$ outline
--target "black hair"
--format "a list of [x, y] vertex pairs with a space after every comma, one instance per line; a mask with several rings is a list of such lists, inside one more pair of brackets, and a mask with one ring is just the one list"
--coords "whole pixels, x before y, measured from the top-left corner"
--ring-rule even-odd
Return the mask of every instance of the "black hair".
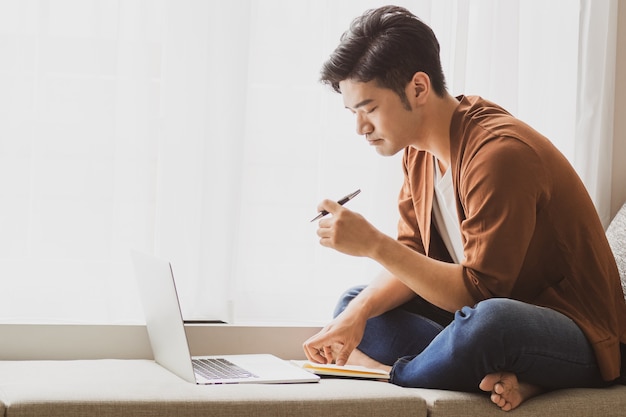
[[340, 43], [322, 67], [320, 81], [332, 87], [336, 92], [340, 92], [339, 82], [350, 79], [360, 82], [368, 82], [374, 80], [382, 87], [391, 89], [399, 95], [405, 105], [409, 106], [405, 91], [406, 86], [416, 72], [424, 72], [429, 76], [433, 89], [438, 96], [443, 97], [446, 90], [445, 80], [440, 61], [440, 46], [431, 28], [406, 9], [398, 6], [386, 6], [375, 9], [371, 9], [353, 20], [349, 29], [340, 37]]

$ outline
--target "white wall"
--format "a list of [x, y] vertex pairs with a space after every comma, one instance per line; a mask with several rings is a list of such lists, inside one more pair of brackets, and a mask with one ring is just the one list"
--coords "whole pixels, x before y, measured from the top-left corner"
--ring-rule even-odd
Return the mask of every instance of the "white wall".
[[[0, 326], [0, 333], [2, 341], [0, 345], [0, 360], [62, 360], [111, 358], [116, 359], [153, 359], [145, 326], [137, 325], [37, 325], [5, 324]], [[186, 329], [192, 355], [209, 355], [251, 353], [270, 353], [284, 359], [305, 359], [301, 344], [311, 336], [319, 331], [318, 327], [260, 326], [204, 325], [188, 325]]]

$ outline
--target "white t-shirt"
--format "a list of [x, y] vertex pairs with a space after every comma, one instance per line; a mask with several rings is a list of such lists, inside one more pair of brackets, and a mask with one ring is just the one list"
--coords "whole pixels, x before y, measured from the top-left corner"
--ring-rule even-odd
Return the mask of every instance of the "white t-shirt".
[[452, 169], [447, 169], [442, 177], [439, 163], [435, 157], [435, 172], [433, 208], [433, 215], [436, 226], [454, 262], [458, 264], [464, 259], [462, 241], [456, 206], [456, 201], [451, 174]]

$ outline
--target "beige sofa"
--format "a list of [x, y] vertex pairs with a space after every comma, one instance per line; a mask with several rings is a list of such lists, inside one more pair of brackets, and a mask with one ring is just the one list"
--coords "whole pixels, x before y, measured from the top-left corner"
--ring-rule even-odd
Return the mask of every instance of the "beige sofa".
[[[139, 417], [160, 416], [175, 417], [210, 416], [265, 416], [269, 417], [290, 416], [429, 416], [433, 417], [500, 416], [504, 413], [491, 403], [486, 395], [436, 390], [403, 388], [382, 382], [341, 379], [323, 379], [320, 383], [284, 385], [239, 385], [197, 386], [183, 381], [149, 359], [142, 359], [139, 351], [134, 359], [26, 360], [0, 360], [0, 415], [15, 417], [135, 416]], [[573, 389], [550, 392], [530, 400], [508, 414], [514, 416], [561, 416], [565, 417], [588, 416], [626, 416], [626, 386], [617, 385], [606, 389]], [[626, 205], [611, 223], [607, 233], [618, 262], [623, 284], [626, 283]], [[4, 326], [0, 331], [0, 344], [10, 344], [14, 350], [20, 350], [19, 342], [9, 343], [12, 335]], [[97, 335], [90, 334], [97, 344], [107, 344], [106, 340], [97, 339]], [[14, 352], [4, 356], [18, 355]]]
[[[0, 395], [6, 416], [12, 417], [139, 416], [187, 417], [206, 416], [265, 416], [269, 417], [290, 416], [389, 416], [393, 417], [414, 416], [503, 416], [502, 412], [483, 395], [420, 389], [408, 389], [381, 382], [334, 379], [324, 379], [320, 383], [283, 385], [237, 385], [197, 386], [183, 381], [150, 360], [108, 360], [57, 361], [7, 361], [0, 363]], [[583, 389], [556, 391], [530, 400], [512, 412], [512, 416], [624, 416], [626, 409], [626, 386], [617, 386], [601, 390]]]

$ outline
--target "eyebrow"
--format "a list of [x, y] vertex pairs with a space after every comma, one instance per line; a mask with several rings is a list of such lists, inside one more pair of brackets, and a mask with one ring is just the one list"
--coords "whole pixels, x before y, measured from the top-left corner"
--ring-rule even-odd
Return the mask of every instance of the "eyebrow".
[[[353, 109], [357, 109], [370, 103], [374, 101], [373, 99], [366, 99], [356, 104]], [[349, 109], [351, 109], [347, 106], [344, 106]]]

